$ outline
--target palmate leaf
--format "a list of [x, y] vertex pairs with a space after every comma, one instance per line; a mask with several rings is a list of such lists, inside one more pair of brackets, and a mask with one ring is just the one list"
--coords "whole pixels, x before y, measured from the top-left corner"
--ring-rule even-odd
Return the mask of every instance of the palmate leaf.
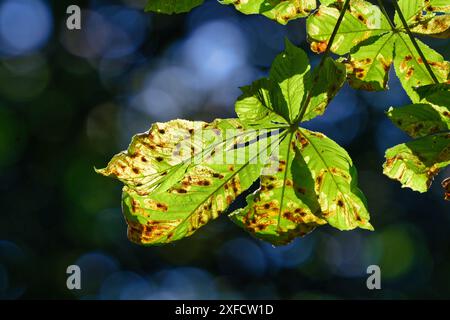
[[440, 170], [450, 164], [450, 104], [448, 104], [450, 97], [450, 92], [447, 84], [440, 84], [421, 87], [417, 90], [422, 99], [420, 103], [398, 108], [390, 108], [388, 112], [389, 118], [400, 128], [406, 132], [412, 137], [418, 139], [391, 148], [386, 151], [386, 161], [384, 165], [384, 172], [388, 177], [400, 181], [403, 187], [408, 187], [415, 191], [426, 192], [429, 188], [433, 180], [434, 176], [438, 174]]
[[123, 210], [128, 226], [128, 235], [131, 240], [142, 245], [162, 244], [178, 240], [190, 235], [208, 222], [227, 211], [232, 202], [259, 178], [260, 187], [254, 194], [247, 196], [247, 206], [230, 214], [231, 219], [256, 237], [278, 245], [285, 244], [298, 236], [303, 236], [318, 226], [328, 224], [341, 230], [350, 230], [358, 227], [372, 230], [364, 196], [356, 185], [356, 172], [347, 153], [333, 141], [321, 134], [298, 128], [298, 124], [321, 114], [345, 81], [345, 66], [327, 57], [312, 73], [305, 52], [286, 41], [286, 49], [275, 60], [268, 77], [255, 82], [250, 86], [242, 88], [243, 94], [236, 103], [236, 109], [239, 119], [219, 119], [209, 123], [198, 121], [174, 120], [164, 123], [155, 123], [147, 133], [135, 135], [127, 151], [115, 155], [106, 168], [96, 171], [101, 174], [121, 180], [125, 185], [123, 189]]
[[270, 19], [274, 20], [283, 25], [294, 19], [308, 16], [310, 12], [316, 8], [316, 0], [237, 0], [219, 0], [219, 2], [225, 5], [234, 5], [237, 10], [245, 14], [261, 14]]
[[[350, 9], [344, 16], [331, 49], [331, 51], [341, 55], [349, 54], [345, 60], [349, 84], [356, 89], [363, 89], [373, 91], [386, 89], [388, 84], [388, 73], [391, 65], [394, 61], [395, 71], [405, 90], [413, 102], [418, 102], [418, 97], [413, 87], [435, 83], [427, 70], [420, 56], [407, 35], [398, 17], [395, 18], [397, 31], [392, 30], [387, 20], [378, 7], [366, 1], [360, 0], [350, 1]], [[448, 27], [449, 21], [444, 21], [439, 17], [447, 17], [449, 5], [442, 1], [408, 0], [402, 0], [398, 2], [405, 12], [405, 17], [415, 33], [432, 34], [443, 36], [442, 30]], [[319, 9], [307, 19], [307, 31], [312, 50], [320, 53], [325, 50], [333, 28], [338, 19], [340, 2], [335, 2], [326, 6], [322, 5]], [[421, 42], [417, 40], [419, 46], [424, 53], [431, 68], [439, 82], [446, 82], [449, 77], [450, 64], [438, 53]], [[441, 23], [447, 26], [440, 29], [435, 33], [431, 32], [431, 24], [437, 24]], [[430, 21], [428, 32], [420, 32], [418, 22], [422, 23], [420, 29], [426, 25], [424, 21]], [[427, 11], [426, 15], [422, 10]]]
[[181, 13], [187, 12], [200, 5], [205, 1], [203, 0], [148, 0], [145, 7], [145, 11], [149, 11], [166, 14]]

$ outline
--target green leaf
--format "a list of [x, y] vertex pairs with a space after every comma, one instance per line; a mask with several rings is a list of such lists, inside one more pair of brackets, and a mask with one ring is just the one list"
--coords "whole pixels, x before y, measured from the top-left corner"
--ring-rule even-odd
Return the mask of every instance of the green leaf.
[[[217, 120], [210, 124], [180, 120], [174, 120], [167, 123], [154, 125], [149, 133], [135, 137], [127, 152], [114, 157], [105, 169], [97, 171], [103, 175], [115, 177], [126, 183], [123, 192], [123, 209], [129, 228], [128, 234], [131, 241], [144, 245], [159, 244], [174, 241], [193, 234], [196, 230], [225, 211], [238, 195], [250, 187], [260, 174], [265, 152], [278, 141], [278, 136], [260, 139], [268, 141], [261, 150], [255, 153], [248, 145], [260, 135], [259, 131], [242, 131], [240, 121], [230, 119], [228, 120]], [[165, 181], [165, 187], [157, 189], [155, 185]]]
[[[302, 109], [306, 107], [306, 109], [302, 118], [302, 122], [310, 120], [324, 113], [328, 105], [345, 83], [346, 75], [346, 70], [344, 64], [335, 61], [329, 57], [324, 60], [322, 65], [317, 66], [314, 70], [312, 76], [312, 83], [310, 91], [311, 99], [307, 105], [302, 105]], [[305, 101], [306, 104], [309, 101]]]
[[420, 99], [436, 106], [447, 107], [447, 109], [450, 105], [450, 83], [441, 83], [437, 84], [433, 84], [419, 87], [415, 88], [415, 90], [419, 96]]
[[393, 32], [381, 35], [374, 36], [361, 43], [351, 52], [350, 57], [346, 62], [349, 84], [356, 89], [364, 89], [370, 91], [377, 91], [387, 89], [388, 76], [393, 57], [393, 50], [395, 39]]
[[242, 1], [230, 0], [219, 0], [220, 3], [226, 5], [233, 4], [237, 10], [245, 14], [262, 14], [268, 18], [276, 21], [281, 24], [285, 25], [290, 21], [299, 18], [308, 16], [310, 12], [316, 8], [316, 0], [246, 0]]
[[[418, 34], [422, 34], [442, 38], [448, 38], [450, 35], [450, 6], [446, 0], [400, 0], [398, 3], [400, 8], [411, 31]], [[397, 25], [401, 26], [402, 24], [398, 14], [396, 14], [394, 20]]]
[[430, 186], [434, 177], [438, 174], [441, 169], [450, 164], [450, 133], [441, 133], [435, 135], [423, 137], [391, 148], [386, 151], [386, 161], [384, 165], [384, 174], [393, 179], [400, 181], [403, 187], [407, 187], [420, 192], [426, 192]]
[[187, 12], [200, 5], [205, 1], [203, 0], [148, 0], [147, 5], [146, 3], [145, 11], [151, 11], [165, 14], [182, 13]]
[[[247, 197], [247, 206], [232, 213], [230, 217], [236, 224], [249, 232], [256, 237], [276, 245], [286, 244], [296, 237], [305, 235], [315, 229], [316, 226], [322, 225], [327, 222], [319, 217], [320, 209], [314, 189], [314, 182], [302, 159], [296, 156], [296, 144], [293, 131], [280, 143], [278, 152], [264, 169], [260, 179], [260, 188], [254, 193]], [[302, 182], [303, 187], [293, 185], [295, 179]]]
[[[356, 172], [351, 159], [346, 151], [333, 141], [321, 133], [313, 132], [306, 129], [299, 129], [296, 134], [296, 138], [300, 146], [299, 151], [300, 155], [304, 160], [309, 170], [314, 181], [314, 187], [315, 191], [318, 196], [318, 201], [321, 208], [321, 216], [332, 226], [341, 230], [350, 230], [358, 227], [363, 229], [374, 230], [369, 221], [370, 219], [365, 198], [362, 193], [357, 187], [357, 179]], [[302, 180], [295, 183], [302, 186]]]
[[288, 106], [289, 119], [291, 123], [297, 117], [302, 102], [305, 98], [307, 91], [311, 85], [309, 60], [305, 52], [301, 49], [295, 46], [286, 39], [285, 44], [285, 51], [278, 55], [275, 59], [272, 65], [269, 76], [272, 81], [278, 83]]
[[[236, 103], [236, 112], [247, 128], [270, 128], [292, 124], [297, 120], [308, 121], [319, 115], [323, 114], [327, 106], [341, 88], [345, 82], [345, 66], [341, 63], [337, 62], [330, 58], [326, 58], [321, 65], [315, 68], [311, 76], [307, 57], [304, 51], [296, 47], [286, 40], [286, 50], [275, 58], [269, 77], [256, 81], [250, 86], [240, 88], [243, 92]], [[297, 119], [300, 115], [302, 110], [302, 119]]]
[[429, 104], [413, 104], [398, 108], [390, 108], [387, 113], [389, 118], [394, 124], [414, 138], [421, 137], [431, 134], [444, 131], [450, 131], [450, 107], [445, 107], [433, 106]]
[[245, 126], [249, 128], [267, 128], [280, 127], [289, 123], [289, 111], [278, 84], [266, 78], [255, 81], [252, 85], [243, 87], [241, 89], [243, 93], [238, 99], [235, 106], [236, 113]]
[[96, 172], [121, 180], [124, 184], [122, 205], [128, 228], [129, 238], [134, 242], [145, 245], [156, 245], [175, 241], [191, 235], [201, 227], [227, 210], [234, 200], [260, 178], [260, 188], [253, 194], [247, 197], [247, 206], [231, 214], [232, 220], [259, 238], [278, 245], [287, 243], [296, 237], [304, 235], [320, 225], [327, 223], [341, 230], [349, 230], [359, 227], [371, 230], [364, 197], [356, 185], [356, 172], [347, 153], [335, 143], [321, 134], [298, 128], [299, 123], [321, 114], [345, 81], [345, 65], [328, 58], [324, 59], [311, 76], [306, 54], [287, 41], [285, 51], [276, 58], [268, 78], [256, 81], [250, 86], [242, 88], [243, 94], [236, 103], [236, 109], [239, 119], [218, 119], [211, 123], [197, 121], [175, 120], [164, 123], [155, 123], [148, 133], [136, 135], [127, 151], [114, 156], [106, 168]]
[[[434, 83], [433, 79], [427, 70], [420, 56], [407, 35], [402, 33], [398, 33], [395, 42], [395, 49], [394, 64], [396, 73], [401, 82], [403, 87], [413, 102], [419, 102], [419, 95], [415, 92], [414, 87], [427, 85]], [[426, 58], [439, 82], [446, 82], [449, 76], [450, 63], [444, 60], [444, 58], [438, 53], [420, 41], [416, 40], [419, 46]]]
[[[330, 51], [341, 55], [351, 53], [345, 61], [350, 85], [355, 88], [373, 91], [386, 89], [388, 84], [388, 73], [392, 61], [394, 61], [396, 72], [406, 92], [414, 102], [418, 102], [418, 97], [413, 87], [435, 83], [407, 34], [397, 14], [395, 18], [396, 25], [395, 29], [390, 27], [389, 23], [378, 7], [366, 1], [355, 0], [350, 2], [349, 10], [345, 13]], [[443, 0], [400, 0], [399, 5], [412, 32], [440, 37], [448, 37], [450, 25], [450, 6]], [[327, 6], [323, 5], [312, 15], [307, 20], [307, 31], [312, 50], [318, 53], [325, 51], [328, 41], [337, 22], [342, 4], [338, 1], [326, 1]], [[421, 42], [417, 40], [439, 82], [446, 82], [449, 75], [449, 63], [445, 61], [441, 55]]]
[[[349, 52], [356, 45], [370, 37], [383, 34], [391, 31], [390, 26], [378, 7], [366, 1], [360, 0], [355, 0], [350, 2], [350, 10], [346, 12], [337, 33], [331, 48], [332, 52], [342, 55]], [[318, 10], [307, 19], [307, 30], [308, 38], [311, 44], [311, 50], [317, 53], [324, 52], [338, 19], [340, 11], [338, 8], [321, 5]]]
[[450, 160], [450, 94], [449, 85], [444, 83], [423, 86], [415, 89], [422, 103], [414, 104], [399, 108], [389, 108], [388, 117], [400, 128], [414, 138], [420, 138], [394, 147], [386, 151], [386, 161], [384, 165], [384, 173], [391, 178], [400, 181], [404, 187], [408, 187], [416, 191], [424, 192], [428, 190], [434, 176], [444, 167], [449, 164]]

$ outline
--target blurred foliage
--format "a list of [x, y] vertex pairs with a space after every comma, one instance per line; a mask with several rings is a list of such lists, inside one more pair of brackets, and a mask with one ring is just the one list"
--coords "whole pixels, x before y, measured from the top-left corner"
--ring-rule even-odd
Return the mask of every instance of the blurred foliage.
[[[17, 0], [0, 0], [0, 193], [0, 298], [72, 298], [76, 299], [103, 298], [413, 298], [450, 298], [450, 216], [439, 183], [435, 183], [427, 195], [400, 188], [397, 183], [382, 175], [383, 152], [387, 148], [408, 141], [408, 137], [392, 124], [383, 113], [391, 106], [405, 105], [411, 102], [393, 76], [388, 92], [357, 92], [347, 87], [339, 93], [324, 115], [308, 123], [307, 128], [320, 131], [345, 146], [359, 170], [360, 187], [367, 196], [375, 232], [342, 233], [327, 227], [286, 247], [275, 248], [243, 235], [224, 216], [188, 240], [161, 248], [141, 248], [129, 242], [118, 201], [121, 192], [119, 184], [95, 174], [93, 167], [101, 167], [119, 149], [125, 149], [133, 133], [146, 130], [152, 122], [181, 118], [210, 121], [215, 118], [232, 116], [239, 87], [267, 74], [271, 61], [282, 50], [284, 36], [307, 50], [303, 21], [292, 21], [285, 27], [259, 16], [243, 17], [231, 7], [222, 6], [211, 0], [186, 15], [162, 16], [144, 13], [145, 0], [106, 0], [76, 1], [83, 10], [82, 31], [70, 31], [65, 28], [66, 8], [71, 1]], [[82, 269], [82, 291], [69, 291], [66, 287], [66, 267], [77, 263]], [[372, 264], [380, 265], [382, 273], [382, 291], [369, 291], [366, 287], [366, 267]], [[450, 47], [447, 40], [423, 39], [445, 57], [449, 57]], [[440, 181], [450, 172], [444, 170], [435, 180]], [[317, 63], [317, 57], [311, 54], [311, 64]]]

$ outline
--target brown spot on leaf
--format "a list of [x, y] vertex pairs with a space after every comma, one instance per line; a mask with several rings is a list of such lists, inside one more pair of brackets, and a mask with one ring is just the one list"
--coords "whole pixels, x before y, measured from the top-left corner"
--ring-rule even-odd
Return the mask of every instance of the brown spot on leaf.
[[168, 210], [168, 206], [165, 204], [161, 203], [158, 203], [157, 202], [156, 207], [162, 211], [166, 212]]
[[311, 45], [311, 50], [316, 53], [322, 53], [326, 51], [327, 47], [327, 42], [325, 41], [322, 41], [318, 42], [312, 42]]

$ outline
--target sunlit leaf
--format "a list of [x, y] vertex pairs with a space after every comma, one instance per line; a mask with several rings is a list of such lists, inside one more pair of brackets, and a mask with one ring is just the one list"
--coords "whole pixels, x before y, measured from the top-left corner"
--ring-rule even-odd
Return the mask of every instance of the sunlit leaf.
[[227, 5], [231, 4], [235, 6], [236, 9], [245, 14], [262, 14], [268, 18], [276, 21], [281, 24], [285, 24], [294, 19], [308, 16], [310, 12], [316, 8], [316, 0], [243, 0], [239, 1], [233, 0], [219, 0], [220, 3]]
[[[308, 121], [324, 113], [326, 108], [330, 102], [342, 87], [344, 85], [346, 77], [346, 72], [344, 64], [335, 61], [331, 58], [327, 58], [323, 61], [323, 65], [319, 65], [314, 69], [312, 74], [311, 95], [311, 99], [307, 105], [302, 105], [302, 108], [306, 108], [303, 117], [299, 120]], [[305, 101], [306, 104], [309, 101]]]
[[[395, 45], [395, 51], [394, 64], [396, 73], [401, 82], [403, 87], [413, 102], [418, 102], [419, 100], [418, 94], [414, 90], [415, 87], [422, 86], [434, 83], [433, 79], [424, 64], [420, 56], [407, 35], [402, 33], [399, 33], [396, 38]], [[446, 82], [449, 76], [450, 63], [444, 60], [444, 58], [438, 53], [417, 39], [418, 44], [425, 56], [439, 82]]]
[[[269, 79], [264, 78], [256, 81], [249, 86], [241, 87], [243, 93], [238, 99], [235, 105], [235, 109], [239, 119], [243, 122], [244, 126], [252, 128], [268, 128], [285, 125], [288, 125], [289, 117], [289, 113], [287, 105], [284, 99], [279, 85]], [[276, 110], [282, 110], [282, 112], [277, 113]]]
[[[356, 0], [350, 2], [349, 10], [345, 13], [330, 51], [341, 55], [351, 53], [345, 61], [350, 85], [356, 89], [375, 90], [383, 90], [387, 88], [390, 65], [394, 61], [396, 72], [406, 92], [414, 102], [419, 102], [414, 87], [430, 84], [434, 81], [409, 37], [398, 15], [395, 16], [396, 28], [391, 28], [386, 18], [378, 7], [366, 1]], [[412, 32], [442, 37], [448, 37], [450, 22], [450, 6], [447, 1], [439, 0], [400, 0], [399, 5]], [[327, 43], [338, 20], [342, 2], [325, 1], [327, 5], [323, 5], [307, 19], [307, 30], [312, 50], [319, 53], [325, 51]], [[439, 82], [444, 82], [448, 80], [449, 70], [449, 63], [445, 61], [441, 55], [418, 40], [419, 45]]]
[[305, 99], [307, 90], [309, 89], [311, 85], [309, 60], [305, 52], [288, 41], [287, 39], [285, 45], [285, 51], [278, 55], [273, 62], [270, 72], [270, 79], [278, 84], [280, 87], [288, 107], [289, 119], [292, 122], [297, 117], [302, 101]]
[[[276, 134], [272, 139], [266, 135], [260, 140], [267, 140], [263, 148], [255, 152], [248, 145], [260, 135], [259, 131], [242, 131], [240, 121], [231, 120], [217, 120], [210, 124], [180, 120], [174, 120], [164, 124], [156, 124], [149, 133], [135, 137], [127, 152], [122, 153], [113, 158], [106, 169], [97, 171], [102, 174], [118, 178], [124, 182], [123, 209], [129, 228], [129, 237], [132, 241], [142, 244], [154, 244], [171, 242], [190, 235], [199, 228], [225, 211], [238, 195], [250, 187], [259, 176], [264, 155], [277, 140]], [[164, 183], [164, 188], [155, 189], [155, 184]]]
[[[398, 3], [408, 25], [412, 32], [441, 38], [448, 38], [450, 35], [450, 3], [446, 0], [399, 0]], [[398, 27], [402, 25], [401, 21], [397, 13], [394, 20]]]
[[196, 7], [202, 4], [205, 0], [148, 0], [145, 9], [147, 11], [151, 11], [165, 14], [182, 13], [187, 12]]
[[432, 135], [424, 137], [402, 144], [396, 146], [387, 150], [385, 155], [386, 159], [383, 172], [390, 178], [400, 181], [403, 187], [407, 187], [420, 192], [426, 192], [430, 186], [434, 178], [439, 172], [443, 168], [450, 164], [450, 133], [439, 133], [441, 134]]
[[[305, 235], [315, 229], [315, 227], [326, 223], [326, 221], [320, 218], [320, 208], [314, 188], [314, 181], [303, 160], [296, 155], [297, 144], [293, 131], [281, 141], [277, 155], [272, 156], [271, 163], [266, 166], [260, 179], [260, 188], [252, 194], [247, 197], [247, 206], [231, 214], [230, 218], [238, 225], [242, 227], [255, 236], [276, 245], [286, 244], [296, 237]], [[294, 184], [294, 181], [301, 181], [302, 186]]]
[[[299, 151], [311, 174], [321, 210], [321, 216], [332, 226], [341, 230], [350, 230], [358, 227], [363, 229], [374, 230], [369, 221], [370, 217], [368, 212], [365, 198], [361, 191], [357, 186], [357, 175], [351, 159], [346, 151], [333, 141], [321, 133], [313, 132], [306, 129], [299, 129], [296, 134], [296, 138], [300, 146]], [[295, 182], [302, 187], [302, 180]]]
[[419, 87], [415, 88], [415, 90], [419, 96], [422, 101], [427, 102], [434, 105], [448, 108], [450, 105], [450, 83], [441, 83], [437, 84], [433, 84]]
[[392, 32], [378, 36], [374, 36], [361, 43], [353, 49], [346, 64], [349, 82], [352, 87], [356, 89], [363, 89], [373, 91], [384, 90], [387, 86], [389, 70], [393, 59], [393, 52], [395, 36]]
[[247, 206], [234, 212], [231, 217], [235, 222], [257, 237], [277, 245], [287, 243], [297, 236], [305, 235], [316, 227], [327, 223], [341, 230], [349, 230], [358, 227], [372, 230], [364, 198], [360, 190], [356, 186], [356, 172], [347, 153], [335, 143], [321, 134], [298, 128], [299, 123], [321, 114], [345, 81], [345, 65], [328, 58], [323, 60], [311, 75], [306, 53], [287, 41], [285, 51], [276, 57], [268, 77], [242, 88], [243, 94], [236, 103], [236, 109], [239, 119], [216, 120], [211, 123], [197, 121], [177, 120], [154, 124], [149, 132], [135, 136], [128, 150], [115, 156], [105, 169], [97, 170], [101, 174], [119, 179], [124, 183], [122, 207], [128, 226], [128, 236], [134, 242], [145, 245], [165, 244], [192, 235], [195, 231], [227, 210], [234, 200], [260, 178], [260, 188], [253, 194], [247, 197]]
[[429, 104], [412, 104], [398, 108], [390, 108], [388, 111], [388, 116], [394, 124], [414, 138], [421, 137], [431, 134], [450, 130], [450, 105], [447, 107], [433, 106]]
[[[350, 2], [351, 10], [347, 11], [339, 28], [335, 39], [331, 47], [331, 51], [341, 55], [347, 53], [354, 47], [361, 42], [373, 36], [379, 35], [391, 31], [390, 26], [378, 7], [366, 1], [360, 0], [354, 0]], [[339, 7], [321, 5], [319, 9], [307, 19], [307, 29], [308, 39], [311, 44], [311, 50], [318, 53], [324, 52], [338, 19], [340, 12]]]

